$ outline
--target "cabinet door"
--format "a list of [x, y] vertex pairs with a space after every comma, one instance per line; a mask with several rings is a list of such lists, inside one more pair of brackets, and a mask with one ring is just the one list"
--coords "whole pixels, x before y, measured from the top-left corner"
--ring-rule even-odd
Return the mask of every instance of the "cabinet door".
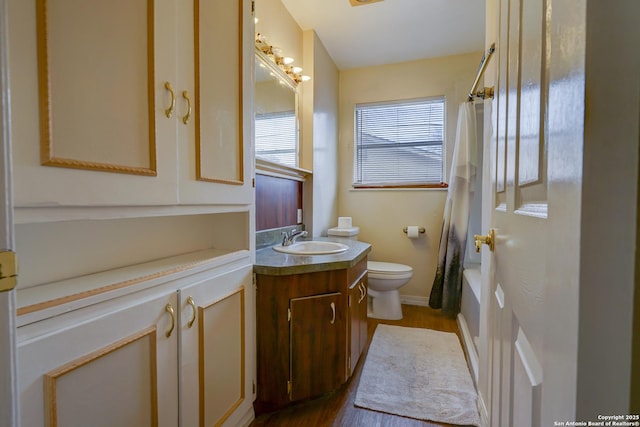
[[245, 309], [248, 294], [251, 290], [252, 266], [247, 264], [238, 269], [203, 280], [183, 288], [180, 292], [181, 322], [181, 388], [182, 392], [181, 403], [182, 426], [238, 425], [245, 415], [252, 412], [251, 397], [252, 365], [249, 358], [253, 351], [254, 346], [246, 327], [251, 323], [251, 313]]
[[117, 0], [108, 2], [67, 0], [9, 0], [12, 110], [12, 131], [15, 142], [13, 157], [16, 206], [171, 204], [177, 201], [175, 148], [176, 120], [166, 118], [165, 111], [171, 104], [171, 96], [163, 83], [175, 79], [175, 17], [172, 3], [149, 0]]
[[368, 341], [368, 300], [367, 296], [368, 290], [368, 277], [366, 273], [360, 282], [362, 286], [363, 292], [363, 297], [360, 301], [359, 320], [359, 331], [360, 351], [360, 355], [364, 350]]
[[[253, 148], [251, 143], [253, 130], [252, 93], [252, 70], [254, 46], [253, 18], [251, 12], [252, 2], [248, 0], [180, 0], [178, 9], [179, 43], [177, 56], [180, 87], [179, 98], [189, 97], [193, 109], [188, 122], [181, 120], [178, 125], [179, 135], [178, 154], [179, 160], [179, 203], [213, 203], [218, 202], [248, 204], [252, 199], [252, 188]], [[186, 106], [184, 98], [179, 103]]]
[[354, 371], [367, 342], [367, 276], [365, 275], [353, 283], [349, 291], [349, 332], [350, 336], [349, 343], [349, 348], [348, 375], [351, 376]]
[[351, 376], [359, 359], [360, 353], [360, 331], [361, 317], [360, 313], [361, 307], [360, 303], [363, 298], [363, 293], [361, 283], [357, 281], [349, 288], [349, 358], [347, 362], [347, 372], [348, 376]]
[[[119, 302], [119, 308], [111, 308], [111, 304], [103, 303], [50, 319], [21, 327], [18, 331], [19, 387], [21, 410], [21, 425], [25, 427], [59, 426], [70, 427], [154, 427], [158, 426], [176, 427], [178, 420], [177, 345], [176, 293], [165, 294], [128, 305], [125, 299]], [[169, 306], [174, 314], [168, 313]]]
[[345, 354], [344, 349], [344, 335], [339, 332], [345, 327], [345, 317], [344, 310], [340, 310], [342, 302], [341, 293], [326, 294], [292, 299], [290, 301], [290, 399], [293, 401], [319, 395], [337, 388], [341, 385], [344, 379]]

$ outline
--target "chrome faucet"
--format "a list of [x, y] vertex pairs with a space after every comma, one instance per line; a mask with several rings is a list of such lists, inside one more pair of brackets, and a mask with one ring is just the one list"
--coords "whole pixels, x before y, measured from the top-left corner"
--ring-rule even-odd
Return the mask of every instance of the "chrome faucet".
[[294, 243], [298, 237], [304, 237], [308, 235], [307, 231], [293, 229], [289, 231], [291, 232], [283, 231], [281, 234], [283, 235], [282, 246], [288, 246]]

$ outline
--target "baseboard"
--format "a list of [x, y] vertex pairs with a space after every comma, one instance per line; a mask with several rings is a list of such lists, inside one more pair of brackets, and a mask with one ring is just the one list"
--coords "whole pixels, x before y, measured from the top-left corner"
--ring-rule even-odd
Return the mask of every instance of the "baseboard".
[[457, 321], [459, 329], [461, 333], [466, 355], [470, 366], [472, 375], [477, 389], [478, 379], [478, 372], [479, 358], [465, 319], [461, 313], [457, 315]]
[[415, 296], [405, 295], [400, 295], [400, 300], [401, 304], [420, 306], [428, 306], [428, 298], [426, 297]]
[[478, 393], [478, 398], [477, 405], [480, 416], [480, 427], [488, 427], [489, 425], [489, 416], [486, 405], [483, 398], [481, 393]]
[[252, 422], [255, 418], [255, 415], [254, 410], [252, 405], [249, 405], [249, 406], [244, 414], [243, 413], [240, 419], [236, 425], [239, 426], [248, 427]]

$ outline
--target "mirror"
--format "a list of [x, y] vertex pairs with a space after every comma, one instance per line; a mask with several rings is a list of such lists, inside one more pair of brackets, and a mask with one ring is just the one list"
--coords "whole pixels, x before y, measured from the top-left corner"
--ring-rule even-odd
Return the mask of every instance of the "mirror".
[[265, 160], [293, 167], [298, 167], [298, 143], [299, 139], [297, 85], [295, 81], [290, 77], [262, 52], [256, 48], [255, 105], [255, 141], [256, 157]]

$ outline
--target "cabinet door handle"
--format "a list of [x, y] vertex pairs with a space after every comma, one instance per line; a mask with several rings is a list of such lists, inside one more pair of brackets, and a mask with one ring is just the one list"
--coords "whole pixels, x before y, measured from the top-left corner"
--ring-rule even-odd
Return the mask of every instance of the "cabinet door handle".
[[332, 312], [332, 320], [329, 322], [332, 324], [336, 323], [335, 322], [336, 316], [335, 303], [333, 302], [332, 301], [330, 305]]
[[188, 305], [190, 305], [193, 311], [191, 319], [187, 322], [188, 328], [192, 327], [196, 319], [196, 308], [194, 299], [190, 296], [189, 296], [186, 301]]
[[174, 310], [170, 303], [165, 306], [165, 311], [170, 314], [171, 322], [170, 328], [166, 331], [165, 335], [168, 339], [170, 337], [174, 329], [175, 325], [175, 321]]
[[172, 114], [175, 107], [175, 96], [174, 91], [170, 83], [171, 82], [166, 81], [164, 86], [169, 92], [171, 96], [171, 100], [170, 105], [166, 110], [165, 108], [165, 114], [167, 118], [170, 118]]
[[192, 112], [191, 101], [188, 93], [185, 89], [182, 94], [183, 98], [186, 100], [187, 104], [187, 111], [185, 115], [184, 115], [182, 119], [184, 124], [187, 125]]
[[361, 285], [362, 285], [363, 293], [363, 297], [364, 299], [367, 295], [367, 288], [364, 282], [362, 282]]

